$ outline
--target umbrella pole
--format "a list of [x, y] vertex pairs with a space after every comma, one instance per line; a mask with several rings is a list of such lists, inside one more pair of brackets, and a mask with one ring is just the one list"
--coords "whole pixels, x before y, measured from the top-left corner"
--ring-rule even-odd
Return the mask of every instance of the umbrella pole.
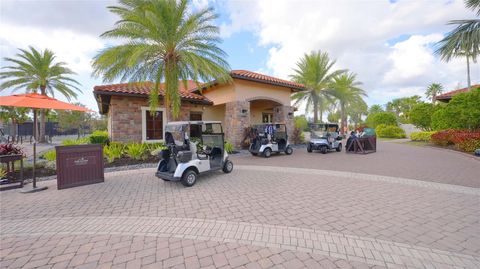
[[36, 177], [35, 173], [36, 165], [36, 153], [37, 127], [37, 110], [35, 109], [33, 109], [33, 141], [33, 160], [32, 175], [33, 187], [34, 189], [37, 188], [36, 183]]
[[20, 191], [23, 193], [31, 193], [45, 190], [49, 187], [41, 187], [37, 188], [36, 179], [35, 169], [36, 163], [36, 152], [37, 122], [37, 109], [33, 109], [33, 157], [32, 178], [32, 189], [27, 189]]

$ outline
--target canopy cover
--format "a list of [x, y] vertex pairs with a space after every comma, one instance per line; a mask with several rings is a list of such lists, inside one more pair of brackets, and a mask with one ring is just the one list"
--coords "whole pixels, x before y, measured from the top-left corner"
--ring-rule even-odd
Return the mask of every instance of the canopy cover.
[[43, 95], [36, 93], [30, 93], [28, 94], [23, 94], [7, 96], [0, 96], [0, 106], [24, 107], [27, 108], [49, 109], [64, 110], [69, 110], [82, 111], [86, 112], [90, 110], [86, 108], [60, 101], [56, 99]]

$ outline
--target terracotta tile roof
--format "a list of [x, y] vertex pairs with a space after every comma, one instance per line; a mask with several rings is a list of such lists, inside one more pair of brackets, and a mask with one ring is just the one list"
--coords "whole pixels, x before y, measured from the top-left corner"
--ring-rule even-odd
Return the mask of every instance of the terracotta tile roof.
[[[116, 93], [121, 94], [144, 95], [149, 95], [150, 89], [154, 86], [154, 82], [139, 82], [135, 83], [128, 83], [105, 85], [94, 86], [94, 92], [100, 94]], [[196, 83], [190, 80], [187, 83], [187, 89], [182, 82], [179, 83], [180, 95], [182, 99], [186, 100], [195, 101], [199, 101], [211, 104], [214, 104], [205, 97], [201, 95], [191, 92], [191, 91], [197, 87]], [[159, 96], [164, 96], [163, 86], [163, 82], [160, 86]]]
[[[439, 100], [449, 100], [455, 95], [461, 93], [468, 92], [468, 87], [460, 89], [459, 89], [441, 94], [435, 97], [437, 98], [434, 99]], [[472, 89], [480, 88], [480, 84], [475, 84], [477, 85], [472, 85], [471, 88]]]
[[289, 87], [298, 90], [302, 90], [305, 88], [304, 85], [286, 80], [281, 79], [261, 74], [250, 71], [244, 70], [233, 70], [229, 73], [231, 74], [232, 78], [236, 78], [250, 80], [260, 82], [262, 82], [275, 85]]

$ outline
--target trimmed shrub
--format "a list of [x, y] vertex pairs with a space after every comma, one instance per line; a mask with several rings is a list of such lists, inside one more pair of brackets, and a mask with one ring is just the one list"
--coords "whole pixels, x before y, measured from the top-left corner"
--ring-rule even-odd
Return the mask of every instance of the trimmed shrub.
[[422, 141], [429, 142], [431, 139], [432, 134], [436, 133], [433, 131], [429, 131], [431, 132], [412, 132], [410, 135], [411, 142], [412, 141]]
[[48, 161], [55, 161], [56, 159], [56, 151], [54, 150], [50, 150], [46, 152], [41, 156]]
[[368, 116], [366, 120], [367, 125], [372, 128], [375, 128], [381, 124], [389, 126], [397, 126], [397, 119], [394, 113], [390, 112], [379, 112], [368, 115]]
[[108, 132], [104, 131], [94, 131], [89, 137], [89, 142], [92, 144], [100, 144], [105, 145], [109, 143], [109, 141]]
[[391, 125], [379, 124], [375, 129], [375, 131], [378, 137], [383, 138], [405, 138], [406, 136], [405, 131], [401, 128], [395, 125]]
[[432, 116], [435, 111], [435, 106], [431, 104], [427, 103], [422, 103], [415, 105], [411, 110], [409, 114], [410, 120], [411, 123], [415, 125], [415, 126], [424, 130], [431, 130], [431, 126]]
[[233, 144], [227, 141], [224, 146], [226, 152], [229, 154], [233, 153], [234, 149], [234, 148]]
[[458, 130], [450, 129], [446, 130], [437, 132], [432, 135], [432, 142], [436, 144], [441, 146], [454, 145], [457, 149], [468, 152], [473, 152], [480, 147], [480, 131]]
[[435, 112], [432, 116], [432, 126], [434, 130], [455, 129], [463, 129], [476, 130], [480, 128], [480, 88], [477, 88], [465, 93], [455, 95], [447, 105]]
[[132, 159], [137, 160], [141, 160], [145, 159], [148, 149], [146, 145], [147, 144], [136, 143], [133, 143], [126, 145], [125, 151], [126, 155]]

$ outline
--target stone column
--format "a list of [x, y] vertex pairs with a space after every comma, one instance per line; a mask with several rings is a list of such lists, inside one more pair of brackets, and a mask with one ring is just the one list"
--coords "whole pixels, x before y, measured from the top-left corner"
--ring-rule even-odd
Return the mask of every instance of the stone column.
[[273, 119], [274, 123], [282, 123], [286, 124], [287, 132], [288, 136], [291, 137], [294, 127], [294, 115], [293, 117], [294, 108], [291, 106], [286, 106], [282, 105], [274, 108], [274, 112]]
[[244, 134], [244, 129], [250, 125], [250, 103], [247, 101], [233, 101], [225, 104], [225, 124], [224, 129], [225, 135], [225, 139], [233, 144], [235, 148], [241, 148], [241, 142], [243, 138]]

